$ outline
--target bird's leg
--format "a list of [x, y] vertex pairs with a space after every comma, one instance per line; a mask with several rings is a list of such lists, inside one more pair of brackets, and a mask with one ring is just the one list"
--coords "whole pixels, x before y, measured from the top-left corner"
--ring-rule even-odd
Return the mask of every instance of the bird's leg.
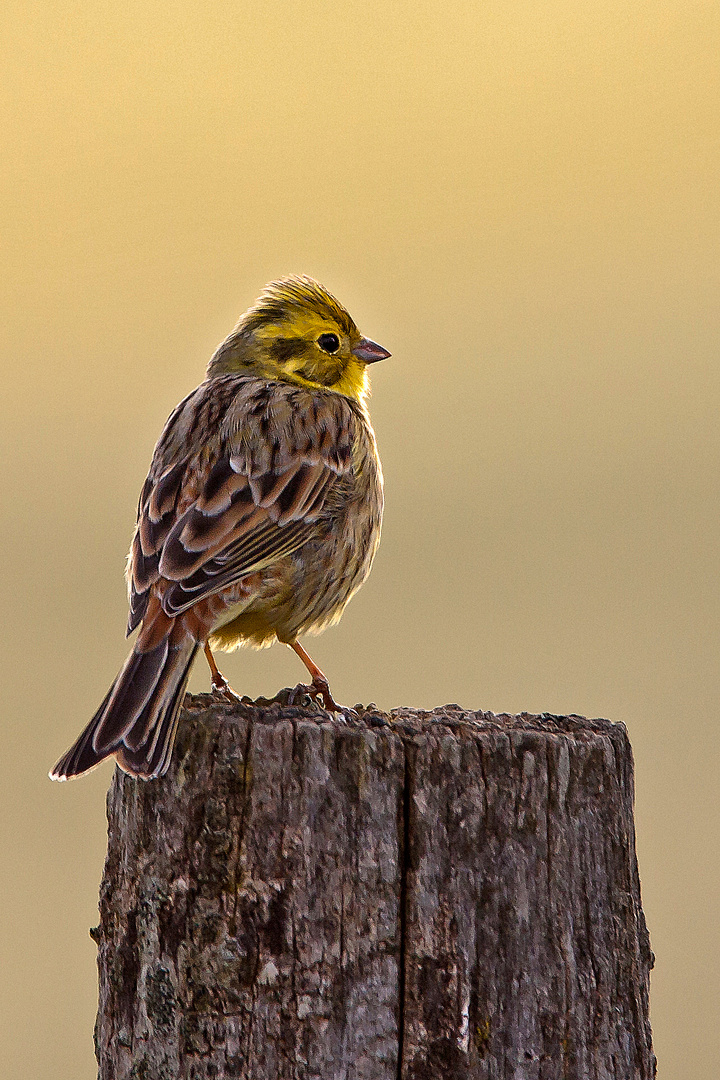
[[205, 655], [211, 670], [211, 691], [216, 692], [230, 699], [240, 700], [240, 696], [234, 691], [219, 670], [216, 664], [209, 645], [206, 641], [204, 648]]
[[322, 695], [325, 709], [334, 712], [342, 712], [342, 708], [334, 700], [331, 694], [327, 678], [298, 642], [294, 641], [286, 643], [298, 655], [312, 677], [311, 688], [313, 696]]

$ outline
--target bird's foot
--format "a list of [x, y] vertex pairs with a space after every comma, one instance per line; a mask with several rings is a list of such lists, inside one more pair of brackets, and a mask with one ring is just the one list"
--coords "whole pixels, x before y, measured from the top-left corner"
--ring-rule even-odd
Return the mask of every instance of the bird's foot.
[[234, 691], [226, 679], [218, 672], [213, 677], [211, 681], [211, 694], [223, 700], [232, 704], [236, 704], [242, 700], [241, 696]]
[[279, 692], [275, 699], [279, 701], [284, 705], [301, 708], [308, 708], [314, 705], [318, 706], [317, 700], [310, 685], [300, 683], [293, 687], [285, 689]]
[[329, 687], [328, 680], [321, 676], [317, 675], [313, 679], [310, 688], [311, 695], [315, 701], [322, 700], [323, 707], [329, 712], [340, 713], [344, 711], [342, 706], [338, 705], [334, 700]]
[[350, 707], [341, 705], [334, 700], [329, 688], [328, 681], [323, 677], [313, 679], [311, 686], [311, 690], [316, 701], [320, 698], [324, 705], [325, 710], [331, 714], [335, 720], [345, 723], [349, 720], [356, 721], [360, 720], [358, 712], [354, 709]]
[[338, 705], [333, 699], [326, 682], [324, 684], [314, 682], [310, 684], [298, 684], [289, 690], [280, 692], [284, 699], [283, 704], [303, 708], [307, 708], [313, 705], [318, 709], [330, 714], [336, 720], [346, 723], [348, 716], [356, 715], [352, 709]]

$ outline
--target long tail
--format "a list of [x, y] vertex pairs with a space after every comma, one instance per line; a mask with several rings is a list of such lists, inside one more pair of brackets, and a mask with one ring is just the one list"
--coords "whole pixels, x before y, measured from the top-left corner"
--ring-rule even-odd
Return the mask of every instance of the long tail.
[[168, 768], [175, 738], [179, 713], [193, 661], [200, 644], [181, 624], [179, 619], [170, 622], [167, 634], [152, 648], [142, 651], [139, 639], [100, 707], [77, 741], [49, 772], [52, 779], [63, 780], [85, 773], [113, 753], [120, 767], [131, 774], [146, 780], [163, 775]]

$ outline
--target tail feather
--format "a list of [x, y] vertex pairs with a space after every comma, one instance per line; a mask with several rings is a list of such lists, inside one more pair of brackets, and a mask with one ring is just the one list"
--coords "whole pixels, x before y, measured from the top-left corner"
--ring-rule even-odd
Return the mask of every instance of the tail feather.
[[192, 665], [199, 646], [198, 642], [185, 633], [178, 634], [180, 641], [174, 642], [175, 634], [171, 633], [154, 649], [144, 652], [134, 649], [111, 687], [102, 704], [76, 742], [58, 762], [50, 773], [52, 779], [65, 780], [88, 771], [108, 756], [115, 754], [119, 765], [127, 772], [144, 779], [160, 776], [167, 770], [172, 752], [180, 709]]
[[[170, 645], [163, 665], [156, 676], [151, 695], [148, 694], [136, 712], [132, 725], [123, 735], [123, 742], [130, 751], [136, 751], [146, 744], [151, 734], [155, 729], [159, 712], [167, 706], [167, 701], [175, 692], [184, 672], [187, 649], [183, 650], [183, 656], [177, 656], [180, 647]], [[195, 650], [190, 655], [194, 658]]]
[[150, 779], [163, 775], [169, 766], [176, 734], [180, 711], [190, 673], [199, 645], [195, 644], [191, 654], [185, 658], [185, 664], [179, 662], [172, 673], [177, 674], [166, 692], [162, 694], [162, 713], [158, 715], [152, 698], [145, 711], [151, 714], [149, 719], [143, 716], [139, 718], [138, 728], [145, 732], [145, 739], [132, 739], [139, 744], [132, 747], [130, 737], [126, 738], [116, 752], [117, 763], [124, 771], [144, 779]]
[[73, 745], [56, 764], [49, 774], [51, 779], [63, 781], [82, 774], [92, 769], [103, 759], [98, 756], [92, 745], [94, 732], [104, 713], [117, 681], [116, 679], [111, 686], [102, 703], [90, 722]]
[[153, 650], [143, 651], [133, 649], [116, 681], [102, 721], [97, 727], [93, 736], [93, 747], [100, 757], [106, 756], [125, 738], [134, 727], [150, 700], [155, 697], [167, 665], [168, 655], [168, 639], [164, 638]]

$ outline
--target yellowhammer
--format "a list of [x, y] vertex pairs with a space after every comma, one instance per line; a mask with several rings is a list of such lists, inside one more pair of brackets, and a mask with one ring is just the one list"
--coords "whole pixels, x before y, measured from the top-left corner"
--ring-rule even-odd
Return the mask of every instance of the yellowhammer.
[[329, 709], [338, 710], [325, 678], [296, 639], [301, 633], [316, 632], [335, 620], [368, 574], [379, 541], [383, 502], [382, 476], [374, 434], [364, 400], [368, 388], [366, 366], [391, 354], [361, 335], [347, 311], [320, 284], [305, 276], [271, 282], [211, 358], [205, 380], [172, 412], [159, 439], [141, 495], [127, 570], [130, 611], [127, 634], [140, 627], [135, 646], [93, 719], [49, 775], [58, 780], [82, 774], [113, 753], [122, 769], [145, 780], [165, 773], [171, 757], [179, 711], [195, 655], [203, 647], [211, 667], [213, 689], [230, 694], [209, 649], [231, 650], [246, 642], [258, 648], [278, 640], [294, 648], [312, 675], [312, 690]]

